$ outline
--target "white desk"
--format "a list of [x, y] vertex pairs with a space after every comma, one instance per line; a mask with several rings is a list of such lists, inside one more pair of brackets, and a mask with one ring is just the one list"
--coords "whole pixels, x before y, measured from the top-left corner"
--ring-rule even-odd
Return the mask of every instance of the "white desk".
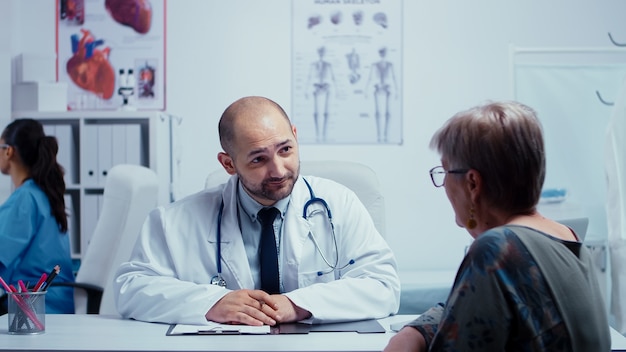
[[[392, 332], [368, 334], [360, 334], [349, 332], [315, 332], [304, 335], [190, 336], [165, 336], [169, 325], [147, 323], [121, 319], [117, 317], [96, 315], [46, 315], [46, 332], [41, 335], [7, 335], [7, 315], [0, 317], [0, 351], [135, 351], [288, 351], [381, 351], [387, 344]], [[399, 315], [380, 320], [382, 327], [389, 329], [389, 324], [411, 320], [413, 316]], [[626, 349], [626, 338], [612, 330], [613, 349]]]

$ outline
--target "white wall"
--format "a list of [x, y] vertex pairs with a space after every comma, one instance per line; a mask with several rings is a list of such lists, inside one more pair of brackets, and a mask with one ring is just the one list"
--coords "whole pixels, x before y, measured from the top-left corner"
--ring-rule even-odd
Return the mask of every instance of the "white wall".
[[[404, 32], [403, 85], [404, 144], [400, 146], [324, 146], [304, 145], [301, 149], [301, 159], [348, 159], [370, 165], [380, 176], [387, 202], [387, 238], [397, 255], [401, 269], [456, 269], [470, 236], [454, 224], [454, 217], [443, 190], [433, 188], [427, 170], [439, 163], [438, 156], [428, 149], [429, 136], [452, 114], [488, 99], [512, 99], [509, 65], [509, 44], [527, 47], [611, 46], [607, 32], [626, 41], [626, 28], [623, 24], [626, 11], [626, 1], [606, 0], [601, 2], [560, 0], [496, 1], [444, 1], [404, 0]], [[167, 110], [184, 118], [180, 131], [183, 138], [179, 191], [184, 195], [201, 189], [206, 173], [218, 167], [216, 155], [219, 150], [217, 122], [224, 108], [237, 98], [247, 95], [265, 95], [282, 104], [286, 111], [290, 111], [291, 1], [287, 0], [169, 0], [167, 4]], [[0, 0], [20, 4], [20, 9], [12, 9], [21, 19], [14, 28], [20, 32], [20, 50], [47, 53], [54, 41], [54, 5], [52, 0]], [[48, 13], [44, 19], [38, 16], [42, 12]]]
[[[0, 0], [0, 8], [4, 9], [0, 13], [0, 126], [5, 126], [10, 122], [11, 106], [11, 54], [13, 51], [12, 29], [13, 21], [12, 22], [13, 5], [12, 1], [8, 0]], [[11, 191], [10, 177], [0, 174], [0, 202], [3, 202], [7, 198]]]

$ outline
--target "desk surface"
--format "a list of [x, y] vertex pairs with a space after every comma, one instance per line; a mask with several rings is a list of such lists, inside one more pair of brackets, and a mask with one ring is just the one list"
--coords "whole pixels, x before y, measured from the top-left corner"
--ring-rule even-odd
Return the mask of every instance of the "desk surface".
[[[118, 317], [95, 315], [80, 315], [46, 315], [46, 332], [41, 335], [8, 335], [7, 331], [6, 316], [0, 318], [0, 351], [159, 351], [332, 351], [382, 351], [393, 334], [392, 332], [368, 334], [359, 334], [351, 332], [317, 332], [304, 335], [192, 336], [165, 336], [169, 325], [148, 323], [129, 320], [123, 320]], [[380, 320], [381, 325], [388, 330], [391, 324], [410, 320], [414, 316], [398, 315]], [[612, 330], [612, 348], [617, 349], [626, 349], [626, 338]]]

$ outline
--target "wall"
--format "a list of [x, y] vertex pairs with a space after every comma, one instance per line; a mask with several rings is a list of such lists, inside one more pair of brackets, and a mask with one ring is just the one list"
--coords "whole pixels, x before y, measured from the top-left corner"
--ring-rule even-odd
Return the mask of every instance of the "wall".
[[[427, 171], [439, 163], [438, 156], [428, 149], [429, 136], [453, 113], [489, 99], [512, 99], [509, 65], [509, 45], [536, 47], [609, 46], [607, 31], [626, 41], [626, 29], [623, 25], [626, 2], [618, 0], [595, 2], [573, 2], [568, 0], [488, 1], [444, 1], [404, 0], [403, 110], [404, 114], [404, 143], [399, 146], [328, 146], [306, 145], [301, 148], [301, 159], [347, 159], [361, 162], [373, 168], [380, 176], [387, 203], [387, 238], [397, 255], [401, 269], [456, 269], [470, 237], [454, 224], [454, 216], [443, 190], [433, 188]], [[216, 154], [220, 150], [217, 138], [217, 122], [224, 108], [237, 98], [247, 95], [265, 95], [277, 101], [290, 111], [291, 1], [285, 0], [169, 0], [167, 6], [167, 110], [183, 117], [179, 189], [183, 196], [201, 189], [206, 174], [217, 167]], [[54, 42], [53, 0], [0, 0], [14, 3], [13, 11], [20, 19], [14, 28], [20, 32], [21, 50], [46, 52]], [[49, 13], [45, 19], [37, 17], [39, 12]]]
[[[12, 28], [12, 2], [8, 0], [0, 0], [0, 8], [4, 9], [0, 13], [0, 126], [4, 126], [10, 121], [11, 107], [11, 68], [12, 38], [11, 34], [13, 33]], [[6, 176], [0, 174], [0, 202], [3, 202], [7, 198], [11, 191], [10, 179]]]

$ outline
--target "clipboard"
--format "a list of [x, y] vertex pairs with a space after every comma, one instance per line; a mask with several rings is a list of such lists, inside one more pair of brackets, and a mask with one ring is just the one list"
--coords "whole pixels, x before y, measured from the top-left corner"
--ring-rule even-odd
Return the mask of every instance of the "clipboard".
[[287, 323], [271, 327], [267, 325], [259, 326], [236, 325], [226, 324], [210, 323], [206, 325], [197, 325], [171, 324], [166, 332], [166, 336], [205, 335], [235, 335], [270, 334], [274, 335], [283, 334], [307, 334], [317, 332], [355, 332], [360, 334], [373, 333], [385, 333], [386, 331], [376, 319], [359, 321], [321, 324]]
[[236, 325], [214, 323], [210, 322], [206, 325], [197, 325], [175, 324], [171, 324], [166, 332], [166, 336], [204, 335], [235, 335], [258, 334], [270, 334], [271, 332], [270, 326], [266, 325], [260, 326]]
[[317, 332], [355, 332], [360, 334], [373, 333], [385, 333], [386, 331], [377, 320], [371, 319], [373, 320], [365, 320], [349, 322], [318, 324], [310, 324], [296, 323], [280, 324], [277, 326], [272, 328], [272, 334], [305, 334]]

